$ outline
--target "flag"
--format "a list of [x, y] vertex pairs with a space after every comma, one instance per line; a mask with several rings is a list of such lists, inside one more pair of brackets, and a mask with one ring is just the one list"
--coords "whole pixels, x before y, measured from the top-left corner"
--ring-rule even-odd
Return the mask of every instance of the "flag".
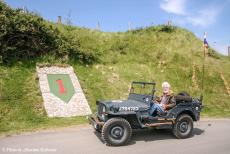
[[208, 48], [209, 46], [206, 38], [207, 36], [205, 32], [204, 35], [204, 39], [203, 43], [205, 48]]

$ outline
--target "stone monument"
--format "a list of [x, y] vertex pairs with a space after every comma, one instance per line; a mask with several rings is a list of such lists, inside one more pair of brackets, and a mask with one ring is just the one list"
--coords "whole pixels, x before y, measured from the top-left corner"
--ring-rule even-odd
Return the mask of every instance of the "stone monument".
[[39, 79], [40, 89], [41, 90], [45, 108], [48, 116], [51, 117], [64, 117], [79, 116], [83, 116], [91, 114], [91, 111], [87, 101], [84, 94], [77, 77], [74, 72], [73, 68], [70, 66], [63, 67], [57, 66], [37, 66], [37, 71]]

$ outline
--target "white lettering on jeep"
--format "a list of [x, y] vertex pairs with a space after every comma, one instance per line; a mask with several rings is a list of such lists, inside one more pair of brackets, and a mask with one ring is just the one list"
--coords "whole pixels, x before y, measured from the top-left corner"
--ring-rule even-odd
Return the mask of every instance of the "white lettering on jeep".
[[119, 111], [138, 111], [139, 109], [139, 107], [121, 107], [120, 106]]

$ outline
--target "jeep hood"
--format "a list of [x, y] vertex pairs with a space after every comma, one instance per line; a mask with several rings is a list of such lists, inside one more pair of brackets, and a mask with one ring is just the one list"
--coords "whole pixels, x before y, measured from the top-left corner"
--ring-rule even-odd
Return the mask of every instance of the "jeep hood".
[[124, 107], [137, 107], [139, 111], [140, 110], [145, 110], [149, 109], [149, 107], [148, 103], [138, 101], [134, 100], [133, 100], [127, 99], [129, 100], [101, 100], [97, 101], [97, 103], [101, 103], [108, 107], [108, 108], [113, 107], [117, 108]]

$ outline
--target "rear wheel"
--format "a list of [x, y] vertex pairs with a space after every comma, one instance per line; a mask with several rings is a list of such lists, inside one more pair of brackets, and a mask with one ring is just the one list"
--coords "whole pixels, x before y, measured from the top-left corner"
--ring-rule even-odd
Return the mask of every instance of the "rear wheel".
[[191, 118], [192, 117], [186, 114], [183, 114], [179, 116], [176, 121], [173, 127], [173, 133], [177, 138], [182, 139], [187, 138], [191, 136], [193, 131], [193, 119]]
[[111, 118], [113, 119], [109, 119], [104, 125], [102, 129], [102, 137], [106, 143], [108, 145], [117, 146], [126, 144], [129, 140], [132, 134], [132, 130], [130, 125], [128, 121], [122, 118]]

